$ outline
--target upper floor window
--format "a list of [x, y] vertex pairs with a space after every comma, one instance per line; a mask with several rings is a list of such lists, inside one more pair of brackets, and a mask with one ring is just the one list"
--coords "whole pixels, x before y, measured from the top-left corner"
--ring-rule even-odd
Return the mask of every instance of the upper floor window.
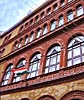
[[21, 37], [19, 44], [18, 43], [18, 47], [19, 49], [22, 45], [22, 43], [23, 39]]
[[38, 22], [39, 20], [39, 16], [37, 15], [35, 19], [35, 22]]
[[41, 34], [42, 30], [39, 28], [37, 31], [37, 38], [39, 38]]
[[59, 45], [52, 47], [47, 54], [46, 61], [45, 73], [53, 72], [54, 71], [59, 70], [60, 62], [60, 53], [61, 49]]
[[33, 41], [34, 37], [34, 32], [32, 32], [30, 36], [30, 42]]
[[28, 26], [28, 22], [25, 23], [25, 28], [29, 27]]
[[7, 68], [3, 78], [1, 86], [2, 85], [7, 85], [10, 78], [11, 71], [13, 67], [13, 64], [10, 64]]
[[54, 3], [53, 9], [54, 11], [58, 9], [57, 2], [55, 5]]
[[68, 22], [72, 20], [73, 20], [73, 11], [71, 10], [67, 12], [67, 16]]
[[[23, 67], [26, 65], [26, 60], [25, 59], [21, 59], [17, 65], [16, 69], [22, 68]], [[14, 76], [13, 82], [17, 82], [21, 80], [21, 76], [17, 76], [15, 73]]]
[[29, 39], [28, 35], [26, 35], [25, 38], [25, 45], [28, 43]]
[[41, 18], [42, 20], [45, 16], [43, 11], [41, 14]]
[[68, 2], [69, 2], [74, 0], [68, 0]]
[[79, 5], [76, 7], [77, 11], [77, 16], [79, 16], [83, 14], [84, 13], [83, 6], [81, 5]]
[[57, 21], [53, 20], [51, 22], [51, 31], [55, 29], [56, 27], [56, 22]]
[[63, 25], [64, 23], [64, 16], [62, 14], [59, 18], [59, 26]]
[[22, 32], [24, 27], [23, 24], [20, 28], [20, 32]]
[[43, 34], [46, 34], [48, 32], [47, 25], [46, 23], [43, 28]]
[[61, 7], [65, 5], [65, 0], [61, 0], [60, 3], [60, 5]]
[[48, 8], [47, 11], [47, 15], [51, 14], [51, 8]]
[[82, 62], [84, 62], [84, 36], [78, 36], [74, 38], [70, 41], [70, 42], [68, 46], [68, 61], [67, 66], [70, 66], [81, 63]]
[[16, 41], [14, 45], [14, 49], [17, 49], [19, 46], [18, 42]]
[[30, 26], [33, 25], [33, 19], [31, 19], [30, 22]]
[[29, 68], [29, 72], [30, 72], [27, 78], [31, 78], [37, 76], [38, 76], [38, 72], [40, 65], [41, 54], [37, 53], [39, 54], [37, 54], [31, 59]]

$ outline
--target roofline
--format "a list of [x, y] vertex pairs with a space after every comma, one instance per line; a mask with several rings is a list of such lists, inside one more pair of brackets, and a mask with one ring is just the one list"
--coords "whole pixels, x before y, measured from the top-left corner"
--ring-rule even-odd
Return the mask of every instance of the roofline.
[[28, 15], [24, 17], [24, 18], [14, 25], [7, 30], [8, 31], [3, 32], [3, 33], [0, 37], [1, 38], [5, 36], [5, 35], [9, 33], [16, 28], [22, 23], [24, 22], [35, 14], [39, 11], [41, 10], [49, 4], [53, 2], [55, 0], [50, 0], [48, 1], [47, 1], [40, 6]]

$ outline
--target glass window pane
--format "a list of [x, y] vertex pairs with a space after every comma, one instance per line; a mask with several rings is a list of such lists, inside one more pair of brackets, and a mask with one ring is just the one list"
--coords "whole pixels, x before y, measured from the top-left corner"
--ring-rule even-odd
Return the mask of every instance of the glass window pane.
[[60, 55], [57, 55], [57, 62], [60, 62]]
[[49, 68], [49, 72], [51, 72], [55, 71], [55, 66], [53, 66]]
[[32, 71], [36, 70], [37, 68], [37, 63], [34, 63], [33, 67], [32, 65]]
[[56, 22], [55, 21], [51, 23], [51, 31], [55, 29], [56, 27]]
[[83, 14], [83, 7], [81, 6], [77, 8], [77, 16], [79, 16]]
[[80, 55], [80, 47], [73, 49], [73, 55], [74, 57], [78, 55]]
[[82, 56], [82, 62], [84, 62], [84, 56]]
[[84, 55], [84, 44], [82, 47], [82, 52]]
[[73, 61], [73, 65], [81, 63], [81, 61], [80, 56], [79, 58], [75, 58]]
[[57, 66], [56, 70], [59, 70], [60, 64], [57, 64]]
[[72, 58], [72, 51], [68, 51], [68, 58]]
[[60, 17], [59, 20], [59, 26], [63, 25], [64, 23], [64, 17]]
[[70, 12], [68, 14], [68, 21], [73, 20], [73, 14], [74, 13]]
[[6, 79], [9, 79], [10, 75], [10, 73], [6, 75]]
[[56, 56], [54, 56], [51, 58], [50, 65], [52, 65], [56, 63]]
[[33, 39], [34, 34], [32, 34], [30, 38], [30, 42], [34, 40]]
[[20, 81], [22, 79], [20, 77], [16, 77], [16, 82]]
[[4, 85], [7, 85], [8, 81], [7, 79], [5, 82], [4, 80]]
[[38, 70], [36, 73], [36, 76], [38, 76]]
[[46, 68], [45, 71], [45, 73], [48, 73], [48, 68]]
[[36, 72], [32, 72], [31, 75], [31, 77], [35, 77]]
[[72, 66], [72, 60], [69, 60], [68, 63], [69, 64], [66, 66], [69, 66], [67, 67]]
[[46, 34], [47, 32], [47, 27], [48, 26], [44, 27], [43, 34]]

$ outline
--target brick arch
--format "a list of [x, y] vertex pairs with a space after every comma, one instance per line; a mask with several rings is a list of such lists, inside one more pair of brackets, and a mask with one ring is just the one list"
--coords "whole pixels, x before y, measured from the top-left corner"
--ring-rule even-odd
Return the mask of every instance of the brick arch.
[[42, 96], [36, 100], [56, 100], [53, 96], [49, 95], [45, 95], [43, 96]]
[[45, 54], [46, 56], [48, 52], [51, 47], [53, 47], [53, 46], [58, 44], [62, 49], [64, 46], [64, 42], [60, 39], [53, 39], [55, 40], [48, 41], [47, 46], [45, 49], [44, 55]]
[[68, 43], [71, 42], [69, 41], [75, 37], [81, 35], [79, 36], [84, 36], [84, 32], [80, 31], [77, 31], [77, 32], [71, 35], [70, 36], [67, 41], [66, 44], [68, 47]]
[[80, 100], [84, 100], [84, 91], [78, 90], [74, 90], [76, 91], [72, 91], [64, 95], [60, 100], [77, 100], [75, 99]]
[[20, 99], [23, 100], [29, 100], [31, 99], [25, 98]]

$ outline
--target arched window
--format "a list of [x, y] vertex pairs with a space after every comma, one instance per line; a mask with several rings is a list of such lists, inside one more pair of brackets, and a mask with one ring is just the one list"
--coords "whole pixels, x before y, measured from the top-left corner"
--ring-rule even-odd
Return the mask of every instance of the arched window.
[[28, 35], [26, 35], [25, 38], [25, 45], [28, 43], [29, 39]]
[[68, 61], [67, 66], [69, 67], [70, 66], [84, 62], [84, 36], [78, 36], [74, 38], [73, 38], [70, 42], [68, 46]]
[[35, 37], [39, 38], [41, 34], [42, 30], [39, 28], [37, 31], [37, 36]]
[[17, 40], [14, 45], [14, 49], [17, 49], [19, 46], [19, 44]]
[[35, 18], [35, 22], [38, 22], [39, 20], [39, 16], [38, 14]]
[[23, 39], [21, 38], [19, 42], [18, 47], [19, 49], [22, 45], [22, 43]]
[[[25, 59], [21, 59], [17, 65], [16, 69], [22, 68], [23, 67], [26, 65], [26, 60]], [[21, 80], [21, 76], [17, 76], [15, 73], [14, 76], [13, 82], [17, 82]]]
[[43, 35], [47, 33], [48, 32], [47, 25], [46, 23], [43, 28]]
[[64, 23], [64, 18], [62, 14], [59, 18], [59, 26], [63, 25]]
[[51, 8], [48, 8], [47, 11], [47, 15], [51, 14]]
[[30, 42], [33, 41], [34, 37], [34, 32], [32, 32], [30, 36]]
[[57, 21], [53, 20], [51, 22], [51, 31], [55, 29], [56, 27], [56, 22]]
[[31, 78], [37, 76], [38, 76], [38, 72], [40, 65], [41, 54], [37, 54], [31, 59], [30, 63], [29, 72], [29, 74], [27, 78]]
[[57, 4], [58, 3], [54, 4], [53, 9], [55, 12], [58, 8]]
[[77, 16], [79, 16], [83, 14], [84, 13], [83, 6], [81, 5], [79, 5], [76, 7], [77, 11]]
[[72, 20], [73, 20], [73, 12], [74, 11], [70, 10], [67, 12], [67, 16], [68, 22]]
[[33, 19], [31, 19], [30, 22], [30, 26], [33, 25]]
[[2, 85], [7, 85], [10, 77], [11, 71], [13, 67], [13, 64], [10, 64], [7, 68], [3, 78], [1, 86]]
[[65, 0], [61, 0], [60, 3], [60, 5], [61, 7], [65, 5]]
[[41, 18], [42, 20], [45, 16], [43, 11], [41, 14]]
[[49, 51], [47, 55], [46, 62], [45, 73], [53, 72], [54, 71], [59, 70], [60, 62], [60, 53], [61, 49], [59, 45], [52, 47]]

